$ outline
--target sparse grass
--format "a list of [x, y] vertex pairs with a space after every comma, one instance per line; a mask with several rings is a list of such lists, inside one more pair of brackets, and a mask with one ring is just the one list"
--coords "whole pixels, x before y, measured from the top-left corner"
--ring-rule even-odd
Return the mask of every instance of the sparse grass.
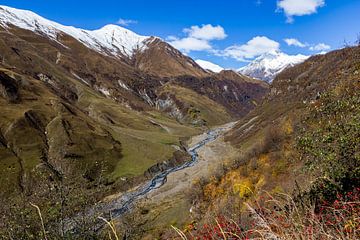
[[[156, 112], [146, 112], [142, 113], [132, 111], [110, 100], [85, 90], [80, 97], [79, 104], [84, 108], [91, 109], [91, 115], [107, 126], [115, 139], [121, 142], [123, 158], [117, 160], [116, 166], [113, 172], [109, 176], [110, 180], [115, 180], [121, 177], [130, 177], [143, 175], [146, 170], [157, 163], [170, 159], [175, 150], [171, 145], [178, 145], [181, 137], [190, 136], [197, 133], [201, 130], [178, 124], [174, 119], [168, 118]], [[110, 112], [116, 124], [112, 125], [105, 122], [101, 117], [103, 112]], [[164, 129], [151, 123], [152, 120], [168, 128], [172, 132], [168, 132]]]
[[115, 179], [121, 177], [125, 177], [142, 175], [149, 168], [157, 163], [170, 159], [175, 149], [170, 145], [161, 143], [162, 139], [156, 138], [156, 134], [147, 133], [149, 138], [140, 139], [130, 135], [126, 135], [122, 134], [114, 133], [114, 137], [118, 139], [122, 143], [123, 149], [122, 153], [123, 157], [118, 162], [112, 176]]
[[342, 194], [360, 185], [360, 174], [359, 170], [360, 162], [360, 97], [356, 87], [353, 92], [343, 92], [339, 95], [332, 92], [321, 96], [317, 103], [310, 107], [310, 115], [303, 121], [301, 132], [298, 138], [298, 149], [305, 164], [305, 170], [315, 178], [308, 194], [315, 200], [325, 200], [330, 201], [335, 198], [336, 194]]
[[189, 89], [174, 85], [165, 85], [161, 91], [165, 93], [169, 93], [174, 95], [180, 100], [192, 106], [198, 110], [197, 114], [200, 119], [206, 120], [207, 126], [211, 126], [220, 125], [231, 121], [232, 119], [231, 117], [221, 105], [212, 100], [205, 96], [202, 96], [196, 93]]
[[[191, 231], [185, 231], [187, 239], [359, 239], [360, 235], [359, 209], [360, 205], [359, 193], [353, 193], [359, 190], [360, 112], [358, 71], [358, 58], [354, 57], [359, 49], [347, 49], [323, 56], [314, 58], [309, 62], [283, 73], [279, 80], [274, 82], [273, 88], [283, 92], [275, 96], [269, 96], [269, 100], [259, 107], [239, 123], [226, 138], [240, 149], [240, 154], [231, 167], [227, 166], [222, 176], [205, 180], [197, 188], [200, 193], [189, 196], [196, 203], [198, 224], [191, 226]], [[263, 201], [258, 200], [262, 189], [273, 193], [285, 192], [289, 194], [279, 198], [274, 196]], [[196, 235], [205, 223], [212, 229], [210, 235]], [[213, 216], [221, 216], [224, 220], [224, 226], [219, 227]], [[311, 70], [304, 76], [299, 77], [311, 64]], [[341, 60], [340, 54], [349, 54], [349, 59]], [[342, 198], [348, 195], [357, 195], [354, 199]], [[294, 89], [303, 89], [309, 88], [299, 93]], [[223, 231], [230, 233], [224, 238]], [[293, 89], [289, 88], [289, 80], [294, 81], [290, 85]], [[257, 118], [246, 125], [253, 117]], [[354, 51], [354, 56], [350, 56], [351, 51]], [[252, 212], [249, 219], [249, 208]]]
[[109, 240], [110, 240], [114, 239], [112, 238], [112, 234], [113, 236], [115, 239], [115, 240], [119, 240], [119, 238], [118, 234], [116, 230], [116, 227], [113, 221], [109, 221], [106, 219], [102, 217], [98, 217], [98, 218], [106, 223], [109, 228], [110, 228], [111, 232], [108, 233]]
[[[80, 99], [73, 105], [65, 101], [51, 91], [40, 81], [25, 76], [26, 82], [21, 90], [22, 103], [16, 105], [8, 104], [4, 99], [0, 97], [0, 107], [2, 111], [0, 118], [0, 133], [4, 134], [9, 148], [0, 144], [0, 172], [2, 176], [0, 182], [0, 194], [3, 201], [1, 213], [7, 216], [7, 226], [12, 227], [11, 234], [18, 239], [36, 238], [39, 231], [34, 223], [37, 216], [31, 207], [23, 203], [30, 200], [42, 209], [47, 209], [42, 212], [45, 226], [51, 236], [58, 235], [59, 219], [84, 210], [84, 206], [89, 206], [109, 194], [128, 188], [142, 180], [147, 169], [156, 164], [171, 159], [176, 149], [171, 145], [181, 145], [179, 140], [204, 131], [187, 125], [183, 125], [159, 112], [134, 111], [95, 92], [88, 87], [78, 82], [67, 79], [76, 86]], [[61, 183], [46, 166], [42, 159], [46, 144], [43, 135], [29, 125], [24, 118], [24, 112], [32, 110], [44, 117], [43, 123], [48, 136], [48, 144], [51, 164], [65, 173], [66, 179]], [[62, 189], [61, 184], [70, 189], [66, 196], [66, 200], [62, 203], [60, 199]], [[24, 171], [25, 194], [21, 194], [20, 181], [22, 174], [22, 167]], [[75, 113], [71, 113], [62, 104], [68, 104]], [[63, 158], [63, 154], [72, 154], [76, 157]], [[12, 150], [16, 152], [21, 159], [17, 159]], [[69, 126], [65, 132], [64, 122]], [[113, 122], [107, 121], [106, 117], [110, 117]], [[126, 176], [126, 182], [120, 179]], [[24, 209], [21, 213], [17, 209]]]
[[290, 239], [299, 240], [307, 239], [338, 240], [352, 240], [359, 239], [360, 235], [360, 189], [355, 189], [353, 192], [349, 192], [346, 197], [342, 196], [332, 203], [322, 203], [321, 208], [317, 211], [314, 205], [294, 200], [291, 196], [284, 194], [271, 195], [267, 193], [261, 195], [254, 205], [246, 204], [246, 211], [241, 215], [232, 219], [227, 217], [221, 216], [216, 217], [208, 223], [203, 225], [191, 224], [186, 227], [184, 231], [175, 229], [180, 239], [197, 239], [201, 240], [214, 239], [221, 239], [225, 240], [230, 239], [280, 239], [286, 240]]

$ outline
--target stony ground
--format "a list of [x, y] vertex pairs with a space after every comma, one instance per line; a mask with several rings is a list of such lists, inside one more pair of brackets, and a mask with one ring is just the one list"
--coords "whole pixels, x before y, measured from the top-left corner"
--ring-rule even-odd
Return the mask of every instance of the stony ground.
[[[169, 224], [180, 225], [190, 218], [189, 217], [193, 203], [189, 202], [189, 190], [193, 184], [203, 178], [210, 178], [222, 164], [234, 158], [237, 154], [237, 150], [224, 140], [224, 134], [233, 127], [234, 123], [230, 123], [220, 127], [224, 128], [221, 136], [214, 141], [207, 144], [198, 151], [199, 157], [199, 161], [194, 166], [169, 174], [166, 183], [161, 187], [151, 192], [137, 204], [138, 207], [124, 219], [117, 221], [120, 226], [120, 231], [130, 228], [129, 222], [131, 222], [132, 228], [136, 226], [137, 230], [141, 229], [146, 232], [146, 236], [141, 236], [141, 238], [155, 239], [157, 230], [167, 228], [171, 228]], [[189, 147], [193, 146], [206, 137], [206, 133], [193, 137], [189, 142]], [[124, 225], [123, 221], [129, 223]]]

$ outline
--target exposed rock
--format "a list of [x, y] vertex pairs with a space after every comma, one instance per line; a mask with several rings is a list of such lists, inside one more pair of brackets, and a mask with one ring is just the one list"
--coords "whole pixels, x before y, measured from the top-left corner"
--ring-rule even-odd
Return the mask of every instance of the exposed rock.
[[173, 156], [170, 160], [159, 163], [149, 168], [144, 174], [146, 178], [151, 178], [160, 173], [170, 168], [171, 168], [182, 165], [183, 164], [191, 160], [191, 156], [183, 149], [182, 149], [174, 152]]
[[4, 72], [0, 72], [0, 92], [1, 96], [11, 103], [15, 103], [19, 101], [20, 99], [17, 81], [9, 76], [5, 73]]

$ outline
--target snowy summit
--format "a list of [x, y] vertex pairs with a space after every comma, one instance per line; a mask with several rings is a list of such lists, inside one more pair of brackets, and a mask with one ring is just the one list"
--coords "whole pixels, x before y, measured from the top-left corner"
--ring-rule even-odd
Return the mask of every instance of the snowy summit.
[[255, 60], [246, 66], [239, 69], [239, 72], [250, 77], [256, 78], [267, 82], [271, 82], [280, 72], [287, 68], [295, 65], [301, 63], [306, 60], [310, 56], [300, 55], [302, 54], [294, 55], [288, 55], [279, 51], [275, 50], [264, 54], [255, 59]]
[[36, 32], [37, 34], [45, 36], [53, 40], [57, 41], [59, 34], [64, 33], [73, 37], [88, 47], [93, 49], [103, 54], [115, 56], [123, 55], [129, 57], [133, 55], [136, 50], [142, 50], [146, 49], [146, 44], [151, 38], [147, 36], [141, 36], [129, 30], [116, 25], [107, 25], [100, 29], [91, 31], [73, 27], [71, 26], [65, 26], [46, 19], [30, 11], [17, 9], [1, 5], [0, 6], [0, 25], [6, 28], [13, 26]]
[[225, 69], [220, 66], [208, 61], [202, 60], [199, 59], [199, 60], [194, 61], [203, 68], [203, 69], [213, 71], [211, 72], [218, 73]]

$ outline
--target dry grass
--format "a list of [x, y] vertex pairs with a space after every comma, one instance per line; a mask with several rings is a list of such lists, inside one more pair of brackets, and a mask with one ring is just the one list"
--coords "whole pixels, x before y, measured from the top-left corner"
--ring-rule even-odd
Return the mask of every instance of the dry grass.
[[186, 227], [185, 231], [175, 230], [181, 239], [239, 239], [273, 239], [286, 240], [290, 239], [303, 240], [313, 240], [317, 239], [326, 240], [333, 240], [337, 239], [346, 240], [354, 240], [360, 238], [360, 189], [356, 189], [345, 196], [338, 195], [338, 199], [332, 203], [323, 202], [317, 206], [306, 202], [302, 200], [295, 199], [288, 195], [284, 194], [277, 194], [275, 197], [267, 193], [264, 194], [252, 204], [245, 203], [246, 209], [245, 213], [235, 219], [231, 219], [221, 216], [216, 217], [210, 224], [206, 224], [199, 226], [195, 224]]
[[47, 240], [47, 236], [44, 223], [42, 215], [40, 208], [36, 205], [30, 202], [29, 204], [36, 209], [41, 222], [41, 226], [43, 234], [44, 239]]
[[108, 227], [109, 225], [109, 227], [111, 231], [109, 233], [108, 231], [108, 236], [109, 240], [110, 240], [114, 239], [112, 237], [113, 234], [115, 240], [119, 240], [119, 238], [118, 234], [116, 230], [116, 227], [113, 220], [108, 221], [108, 220], [102, 217], [97, 217], [101, 220], [105, 222]]

